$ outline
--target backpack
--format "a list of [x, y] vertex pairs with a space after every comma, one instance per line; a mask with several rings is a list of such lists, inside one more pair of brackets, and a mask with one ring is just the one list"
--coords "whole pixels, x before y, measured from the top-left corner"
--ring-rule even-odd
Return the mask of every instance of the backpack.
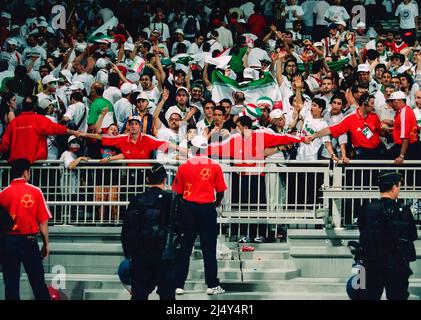
[[196, 34], [198, 30], [197, 27], [197, 23], [196, 18], [192, 17], [194, 16], [189, 16], [187, 21], [184, 27], [184, 31], [185, 35], [194, 35]]

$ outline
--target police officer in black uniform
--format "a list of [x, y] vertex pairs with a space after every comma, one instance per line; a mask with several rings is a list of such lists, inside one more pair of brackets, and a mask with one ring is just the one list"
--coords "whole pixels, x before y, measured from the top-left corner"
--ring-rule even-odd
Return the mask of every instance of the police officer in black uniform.
[[[362, 246], [362, 255], [365, 271], [366, 289], [362, 290], [361, 298], [367, 300], [377, 300], [381, 298], [384, 288], [386, 288], [386, 295], [388, 300], [405, 300], [409, 297], [408, 288], [408, 279], [412, 272], [409, 266], [410, 261], [415, 261], [416, 257], [414, 243], [417, 238], [417, 231], [410, 207], [397, 202], [402, 181], [402, 175], [396, 172], [382, 172], [378, 179], [381, 198], [365, 205], [359, 215], [358, 220], [358, 225], [360, 233], [360, 242]], [[365, 276], [360, 273], [360, 280]]]
[[158, 286], [158, 293], [161, 300], [175, 300], [175, 276], [174, 267], [176, 248], [176, 233], [178, 221], [177, 202], [176, 194], [170, 191], [164, 190], [167, 177], [165, 169], [162, 165], [156, 164], [147, 174], [147, 178], [150, 188], [145, 192], [134, 197], [129, 204], [127, 212], [123, 218], [123, 225], [121, 239], [125, 257], [132, 260], [132, 300], [147, 300], [150, 293]]

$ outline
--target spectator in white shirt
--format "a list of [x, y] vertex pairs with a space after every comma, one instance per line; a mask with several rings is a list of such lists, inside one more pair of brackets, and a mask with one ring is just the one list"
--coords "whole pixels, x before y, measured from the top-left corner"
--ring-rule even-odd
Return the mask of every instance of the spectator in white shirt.
[[83, 101], [83, 95], [79, 92], [75, 92], [71, 94], [70, 99], [71, 103], [68, 107], [65, 113], [60, 121], [60, 123], [69, 125], [70, 122], [72, 124], [70, 128], [74, 130], [79, 130], [83, 132], [87, 132], [88, 125], [87, 124], [88, 113], [87, 109], [85, 105], [82, 101]]
[[348, 13], [345, 8], [341, 5], [341, 0], [334, 0], [334, 5], [330, 6], [324, 15], [325, 20], [329, 23], [336, 23], [339, 21], [348, 21], [350, 17]]
[[232, 32], [228, 29], [227, 29], [223, 23], [222, 23], [220, 27], [216, 29], [215, 29], [218, 33], [218, 37], [217, 39], [218, 41], [223, 47], [225, 49], [233, 47], [233, 41]]
[[130, 100], [133, 91], [137, 89], [137, 85], [129, 83], [124, 83], [121, 87], [122, 98], [116, 102], [114, 106], [114, 110], [115, 116], [117, 120], [117, 124], [120, 132], [124, 132], [125, 127], [124, 126], [128, 117], [132, 115], [133, 111], [133, 106]]
[[176, 29], [174, 33], [175, 39], [176, 40], [173, 44], [171, 52], [172, 57], [173, 55], [174, 57], [177, 53], [176, 49], [178, 44], [181, 43], [185, 44], [187, 51], [188, 51], [191, 45], [191, 42], [187, 40], [184, 39], [184, 33], [182, 29]]
[[288, 0], [288, 4], [285, 8], [284, 13], [285, 18], [286, 16], [285, 30], [292, 30], [293, 26], [293, 21], [300, 20], [302, 20], [303, 14], [304, 16], [304, 12], [300, 5], [297, 5], [297, 0]]
[[419, 9], [417, 3], [411, 2], [411, 0], [403, 0], [398, 6], [394, 15], [400, 18], [400, 29], [404, 42], [408, 43], [409, 46], [413, 46], [416, 39], [416, 33], [419, 28], [419, 24], [418, 19]]
[[326, 34], [328, 23], [324, 18], [324, 15], [330, 6], [328, 2], [321, 0], [316, 3], [314, 7], [313, 12], [316, 16], [316, 20], [312, 35], [314, 41], [318, 41], [323, 38]]
[[199, 33], [195, 35], [195, 38], [193, 43], [192, 43], [187, 52], [189, 54], [195, 54], [203, 52], [202, 48], [205, 38], [203, 34]]

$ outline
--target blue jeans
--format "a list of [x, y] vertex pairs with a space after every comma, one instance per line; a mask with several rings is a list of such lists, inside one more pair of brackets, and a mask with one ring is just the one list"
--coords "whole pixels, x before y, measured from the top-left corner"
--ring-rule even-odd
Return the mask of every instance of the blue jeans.
[[23, 235], [1, 235], [0, 238], [1, 258], [3, 277], [5, 288], [5, 300], [20, 300], [20, 283], [21, 263], [23, 263], [26, 272], [36, 300], [50, 300], [49, 292], [45, 282], [44, 273], [40, 251], [36, 237], [32, 238], [29, 238]]

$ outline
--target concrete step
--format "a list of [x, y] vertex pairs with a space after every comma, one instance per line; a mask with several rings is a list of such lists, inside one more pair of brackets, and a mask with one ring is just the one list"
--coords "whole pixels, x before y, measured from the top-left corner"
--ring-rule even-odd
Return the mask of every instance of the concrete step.
[[[294, 278], [300, 276], [300, 271], [297, 269], [281, 269], [277, 270], [273, 269], [243, 269], [243, 277], [244, 281], [263, 280], [286, 280]], [[218, 269], [218, 277], [221, 281], [228, 280], [241, 280], [241, 274], [240, 270], [228, 269]], [[204, 270], [190, 270], [187, 279], [205, 279]]]

